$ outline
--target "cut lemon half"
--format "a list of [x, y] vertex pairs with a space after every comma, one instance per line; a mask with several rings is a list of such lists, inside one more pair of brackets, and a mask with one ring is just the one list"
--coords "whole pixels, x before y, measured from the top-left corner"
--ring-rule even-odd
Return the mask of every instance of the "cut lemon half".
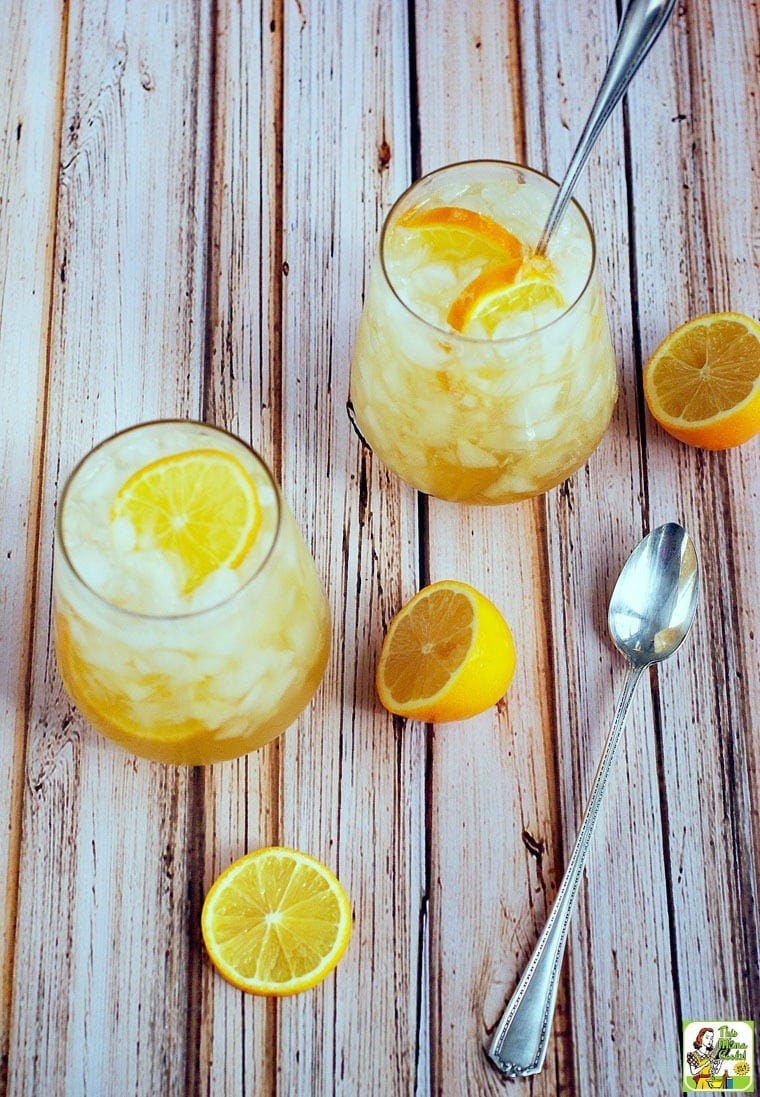
[[497, 260], [512, 267], [514, 276], [522, 262], [524, 251], [521, 241], [499, 223], [488, 216], [464, 207], [450, 206], [415, 208], [402, 215], [397, 224], [402, 227], [417, 230], [426, 234], [438, 258], [461, 258], [473, 254], [488, 261]]
[[248, 993], [267, 996], [283, 996], [298, 993], [318, 984], [333, 970], [344, 953], [350, 937], [352, 919], [350, 903], [340, 882], [328, 867], [306, 853], [282, 847], [267, 847], [250, 853], [237, 860], [217, 878], [205, 898], [201, 920], [202, 934], [210, 959], [220, 974], [237, 988]]
[[184, 578], [183, 592], [190, 595], [212, 572], [221, 567], [234, 568], [240, 564], [253, 544], [261, 522], [261, 510], [255, 483], [238, 459], [221, 450], [200, 449], [173, 454], [159, 459], [136, 471], [119, 489], [111, 509], [111, 521], [126, 517], [132, 524], [139, 542], [156, 548], [181, 564]]
[[665, 339], [652, 354], [644, 370], [644, 395], [651, 414], [666, 431], [683, 442], [706, 449], [720, 450], [742, 444], [760, 432], [760, 324], [743, 314], [726, 312], [705, 315], [686, 322]]
[[380, 700], [386, 709], [395, 714], [431, 723], [466, 719], [486, 710], [504, 695], [513, 677], [516, 659], [512, 634], [500, 611], [483, 595], [467, 584], [446, 580], [425, 587], [400, 610], [391, 623], [383, 644], [376, 674], [376, 685]]
[[511, 265], [500, 265], [485, 269], [466, 286], [454, 300], [447, 315], [447, 321], [454, 330], [464, 333], [477, 321], [487, 334], [492, 334], [499, 323], [507, 317], [544, 307], [564, 308], [564, 300], [554, 284], [546, 277], [538, 275], [515, 282], [515, 272]]

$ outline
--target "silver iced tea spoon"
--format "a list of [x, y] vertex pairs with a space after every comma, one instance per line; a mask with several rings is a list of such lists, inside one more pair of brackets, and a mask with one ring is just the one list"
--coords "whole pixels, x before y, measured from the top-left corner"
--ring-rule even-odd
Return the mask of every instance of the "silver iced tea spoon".
[[545, 254], [552, 236], [563, 214], [577, 180], [590, 152], [612, 111], [623, 95], [671, 14], [676, 0], [630, 0], [620, 22], [616, 38], [606, 71], [585, 126], [556, 195], [536, 250], [537, 255]]
[[677, 523], [667, 523], [649, 533], [634, 550], [621, 571], [610, 600], [608, 622], [613, 641], [627, 660], [627, 673], [611, 729], [600, 760], [576, 843], [545, 927], [494, 1034], [488, 1053], [493, 1064], [505, 1075], [512, 1078], [538, 1073], [543, 1065], [556, 999], [561, 965], [570, 920], [591, 839], [636, 684], [645, 669], [670, 657], [682, 643], [691, 627], [698, 598], [698, 561], [695, 547], [687, 532]]

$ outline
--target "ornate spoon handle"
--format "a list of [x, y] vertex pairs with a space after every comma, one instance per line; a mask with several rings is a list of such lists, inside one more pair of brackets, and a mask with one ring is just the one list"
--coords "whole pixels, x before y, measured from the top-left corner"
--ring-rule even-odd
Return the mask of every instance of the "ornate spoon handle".
[[545, 927], [535, 947], [527, 966], [495, 1031], [488, 1053], [491, 1060], [502, 1073], [513, 1078], [537, 1073], [541, 1070], [546, 1052], [557, 993], [560, 971], [569, 925], [590, 842], [614, 760], [619, 746], [626, 717], [635, 687], [645, 667], [629, 664], [626, 677], [612, 726], [599, 763], [578, 837]]

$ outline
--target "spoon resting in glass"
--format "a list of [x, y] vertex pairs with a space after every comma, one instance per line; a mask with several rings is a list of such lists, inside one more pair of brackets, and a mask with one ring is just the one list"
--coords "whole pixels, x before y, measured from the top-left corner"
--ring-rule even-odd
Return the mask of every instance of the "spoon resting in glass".
[[537, 256], [545, 255], [551, 238], [564, 212], [576, 182], [590, 152], [612, 111], [623, 95], [666, 23], [674, 7], [675, 0], [630, 0], [622, 17], [606, 71], [585, 126], [556, 195], [536, 250]]
[[611, 729], [600, 760], [576, 843], [545, 927], [495, 1032], [487, 1055], [501, 1073], [512, 1078], [538, 1073], [542, 1067], [548, 1042], [568, 928], [591, 839], [636, 684], [645, 669], [670, 657], [683, 642], [692, 624], [698, 597], [698, 562], [695, 547], [687, 532], [677, 523], [668, 523], [649, 533], [634, 550], [621, 571], [610, 600], [608, 622], [613, 641], [627, 660], [627, 673]]

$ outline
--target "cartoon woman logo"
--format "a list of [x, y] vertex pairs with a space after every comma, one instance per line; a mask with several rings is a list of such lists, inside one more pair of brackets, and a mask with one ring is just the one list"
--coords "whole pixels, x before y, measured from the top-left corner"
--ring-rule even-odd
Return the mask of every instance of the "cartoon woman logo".
[[714, 1051], [715, 1035], [714, 1030], [710, 1027], [702, 1027], [698, 1032], [693, 1043], [694, 1050], [687, 1054], [686, 1059], [694, 1081], [696, 1090], [723, 1090], [727, 1089], [728, 1071], [720, 1073], [723, 1062]]

